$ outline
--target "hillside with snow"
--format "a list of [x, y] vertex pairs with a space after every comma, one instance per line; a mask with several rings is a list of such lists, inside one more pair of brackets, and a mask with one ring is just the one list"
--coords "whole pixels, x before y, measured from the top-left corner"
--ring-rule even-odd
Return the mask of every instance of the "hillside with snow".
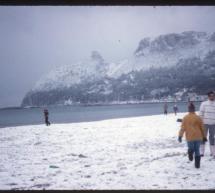
[[59, 66], [54, 69], [44, 77], [43, 77], [38, 81], [33, 89], [33, 91], [46, 90], [51, 90], [59, 88], [70, 87], [71, 85], [75, 85], [85, 81], [93, 81], [98, 80], [106, 76], [108, 64], [107, 64], [99, 53], [95, 51], [93, 51], [91, 55], [91, 58], [83, 62], [79, 62], [76, 64], [65, 65]]
[[0, 190], [50, 190], [54, 189], [67, 190], [96, 190], [108, 189], [106, 190], [129, 189], [135, 190], [142, 189], [153, 189], [158, 190], [163, 189], [168, 190], [177, 189], [181, 190], [186, 189], [202, 190], [203, 189], [215, 189], [215, 185], [214, 159], [210, 157], [208, 143], [206, 146], [206, 152], [201, 161], [201, 168], [197, 170], [194, 166], [194, 162], [188, 161], [187, 150], [187, 145], [184, 137], [182, 144], [177, 141], [177, 137], [180, 126], [180, 123], [176, 122], [177, 118], [182, 118], [184, 114], [173, 115], [169, 114], [168, 116], [162, 115], [116, 119], [92, 122], [64, 124], [54, 124], [48, 127], [44, 125], [37, 125], [13, 127], [1, 128], [0, 133], [1, 153], [0, 160]]
[[[159, 70], [169, 72], [168, 74], [163, 74], [164, 77], [175, 76], [174, 73], [184, 73], [183, 70], [189, 65], [192, 67], [198, 64], [198, 69], [194, 69], [195, 78], [199, 70], [209, 78], [203, 81], [207, 81], [203, 83], [207, 85], [213, 80], [214, 76], [213, 72], [214, 68], [215, 54], [215, 33], [211, 34], [204, 32], [187, 31], [179, 34], [174, 33], [170, 34], [161, 35], [153, 39], [147, 38], [142, 39], [134, 52], [132, 57], [116, 62], [107, 62], [97, 51], [93, 51], [89, 59], [75, 64], [65, 65], [60, 66], [52, 70], [45, 76], [40, 79], [32, 90], [28, 92], [22, 102], [22, 106], [35, 106], [57, 104], [63, 104], [67, 101], [82, 103], [105, 101], [107, 102], [121, 100], [127, 100], [132, 99], [139, 100], [143, 98], [152, 98], [151, 92], [155, 92], [158, 88], [165, 91], [158, 94], [164, 96], [172, 95], [185, 89], [193, 91], [199, 94], [203, 94], [207, 88], [203, 89], [200, 87], [195, 88], [188, 82], [179, 83], [173, 92], [172, 85], [167, 85], [155, 86], [157, 79], [161, 80]], [[185, 79], [190, 78], [188, 73], [185, 77], [179, 77]], [[150, 74], [148, 85], [146, 80], [148, 79], [147, 74]], [[44, 100], [49, 96], [50, 102]], [[143, 88], [142, 84], [149, 90]], [[156, 72], [156, 76], [151, 76]], [[134, 91], [138, 88], [138, 92]]]

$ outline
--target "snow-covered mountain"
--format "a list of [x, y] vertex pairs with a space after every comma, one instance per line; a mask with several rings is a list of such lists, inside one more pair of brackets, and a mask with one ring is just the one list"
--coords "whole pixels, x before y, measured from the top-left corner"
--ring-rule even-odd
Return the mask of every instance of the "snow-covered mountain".
[[[92, 93], [102, 93], [111, 94], [117, 86], [116, 80], [124, 79], [124, 85], [126, 85], [132, 72], [137, 72], [150, 70], [151, 68], [155, 69], [168, 67], [173, 67], [178, 65], [182, 62], [191, 59], [192, 64], [193, 59], [197, 58], [202, 61], [207, 57], [209, 53], [213, 53], [215, 50], [215, 33], [211, 34], [204, 32], [187, 31], [185, 32], [176, 34], [176, 33], [161, 35], [153, 39], [148, 37], [142, 39], [131, 57], [125, 59], [121, 61], [111, 62], [105, 60], [98, 51], [93, 51], [90, 58], [81, 62], [74, 64], [60, 66], [53, 70], [45, 76], [41, 78], [27, 95], [23, 101], [22, 105], [29, 105], [27, 98], [31, 97], [32, 94], [37, 95], [38, 93], [56, 90], [61, 91], [79, 87], [81, 85], [86, 88], [85, 92], [89, 94]], [[130, 79], [131, 84], [135, 85], [135, 81]], [[30, 103], [34, 104], [31, 99]]]
[[179, 60], [187, 59], [196, 57], [201, 59], [205, 57], [209, 52], [215, 50], [215, 33], [211, 34], [204, 32], [187, 31], [179, 34], [173, 33], [169, 34], [161, 35], [153, 39], [148, 37], [144, 38], [140, 41], [138, 46], [134, 53], [133, 57], [124, 60], [114, 64], [112, 64], [116, 66], [114, 75], [118, 76], [123, 73], [127, 73], [133, 71], [146, 70], [152, 67], [156, 68], [168, 66], [168, 67], [173, 66], [177, 64]]
[[51, 90], [61, 88], [69, 88], [70, 86], [78, 84], [84, 81], [94, 81], [102, 78], [106, 76], [107, 72], [108, 64], [107, 64], [99, 53], [95, 51], [93, 51], [91, 55], [91, 58], [82, 62], [79, 62], [75, 64], [65, 65], [59, 66], [52, 70], [45, 76], [43, 77], [38, 81], [33, 89], [33, 91]]
[[187, 31], [180, 34], [173, 33], [171, 34], [161, 35], [151, 41], [150, 38], [145, 38], [141, 40], [135, 52], [135, 59], [134, 66], [135, 70], [139, 70], [145, 68], [149, 68], [152, 66], [156, 68], [157, 67], [172, 66], [178, 63], [179, 60], [184, 59], [196, 57], [200, 58], [204, 58], [208, 52], [215, 49], [215, 42], [211, 40], [214, 34], [212, 36], [204, 32]]

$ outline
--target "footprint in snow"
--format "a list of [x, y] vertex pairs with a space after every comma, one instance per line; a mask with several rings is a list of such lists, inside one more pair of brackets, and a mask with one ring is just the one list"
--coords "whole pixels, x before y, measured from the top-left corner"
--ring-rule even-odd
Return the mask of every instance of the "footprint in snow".
[[126, 170], [128, 168], [126, 167], [120, 167], [120, 170]]
[[50, 165], [49, 168], [59, 168], [59, 167], [54, 165]]
[[82, 154], [76, 155], [78, 154], [71, 153], [66, 155], [69, 156], [78, 156], [80, 158], [86, 158], [88, 157]]
[[152, 186], [159, 186], [157, 184], [153, 184]]
[[189, 177], [184, 177], [181, 179], [187, 179]]
[[13, 186], [18, 185], [17, 183], [8, 183], [7, 185]]
[[41, 188], [49, 187], [51, 185], [47, 183], [45, 184], [37, 184], [32, 187]]
[[38, 142], [33, 145], [40, 145], [41, 143], [42, 142]]
[[67, 156], [77, 156], [77, 154], [72, 153], [68, 153], [70, 154], [67, 154]]
[[82, 154], [79, 154], [78, 157], [81, 158], [86, 158], [88, 157]]

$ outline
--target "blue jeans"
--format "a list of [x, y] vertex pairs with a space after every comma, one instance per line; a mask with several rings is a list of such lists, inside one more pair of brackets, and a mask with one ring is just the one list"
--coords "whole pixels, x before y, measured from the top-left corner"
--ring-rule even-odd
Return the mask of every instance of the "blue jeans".
[[187, 142], [188, 146], [188, 149], [192, 150], [195, 154], [195, 156], [200, 156], [200, 147], [201, 141], [200, 140], [197, 140], [193, 141], [189, 141]]

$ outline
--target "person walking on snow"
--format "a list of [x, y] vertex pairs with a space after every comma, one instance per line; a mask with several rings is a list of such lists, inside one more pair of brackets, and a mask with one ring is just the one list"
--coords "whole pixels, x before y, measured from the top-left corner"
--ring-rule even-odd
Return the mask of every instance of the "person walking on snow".
[[49, 126], [50, 124], [49, 120], [47, 119], [49, 119], [48, 115], [49, 117], [49, 113], [47, 109], [44, 109], [44, 114], [46, 126]]
[[173, 108], [175, 115], [177, 115], [178, 109], [177, 105], [175, 104]]
[[193, 103], [190, 103], [188, 107], [188, 109], [189, 113], [183, 118], [180, 131], [179, 132], [178, 140], [181, 144], [183, 135], [185, 133], [186, 138], [188, 147], [188, 157], [191, 162], [193, 159], [194, 153], [195, 155], [195, 166], [196, 168], [200, 168], [200, 162], [201, 158], [200, 153], [200, 147], [201, 141], [207, 142], [207, 139], [204, 132], [204, 126], [202, 120], [199, 116], [195, 114], [195, 107]]
[[[204, 131], [206, 137], [208, 134], [208, 130], [209, 132], [209, 137], [210, 151], [210, 155], [214, 157], [215, 159], [215, 92], [211, 91], [209, 92], [208, 93], [208, 100], [204, 102], [201, 103], [200, 107], [199, 114], [203, 121], [205, 130]], [[205, 145], [202, 141], [200, 148], [200, 152], [201, 156], [204, 156], [205, 150]]]
[[164, 104], [164, 114], [167, 115], [168, 111], [168, 106], [166, 102]]

